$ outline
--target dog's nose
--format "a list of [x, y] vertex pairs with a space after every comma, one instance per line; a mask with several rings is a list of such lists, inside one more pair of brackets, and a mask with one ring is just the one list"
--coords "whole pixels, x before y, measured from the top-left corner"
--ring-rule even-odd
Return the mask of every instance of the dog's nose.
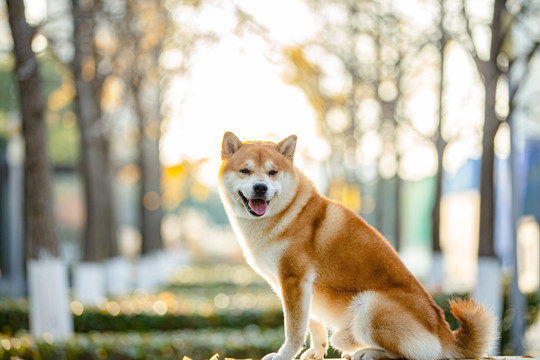
[[256, 196], [264, 196], [266, 193], [268, 189], [268, 187], [266, 184], [262, 183], [257, 183], [253, 185], [253, 189]]

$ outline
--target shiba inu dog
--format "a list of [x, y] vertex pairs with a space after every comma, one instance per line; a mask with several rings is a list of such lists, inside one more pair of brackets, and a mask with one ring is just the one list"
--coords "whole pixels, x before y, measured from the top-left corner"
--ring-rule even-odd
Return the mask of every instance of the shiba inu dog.
[[451, 302], [452, 313], [461, 323], [461, 329], [451, 331], [442, 311], [404, 265], [396, 252], [382, 235], [355, 213], [318, 193], [311, 181], [292, 163], [297, 139], [293, 134], [277, 144], [270, 142], [241, 142], [232, 132], [226, 132], [223, 139], [221, 156], [223, 161], [219, 175], [220, 196], [248, 263], [269, 282], [282, 301], [285, 323], [285, 342], [277, 352], [265, 356], [262, 360], [291, 360], [301, 352], [308, 330], [311, 337], [311, 347], [302, 354], [301, 359], [323, 359], [329, 346], [327, 329], [332, 330], [330, 344], [343, 353], [344, 357], [354, 360], [400, 358], [416, 359], [477, 358], [487, 355], [497, 338], [497, 323], [484, 307], [476, 305], [472, 300], [455, 300]]

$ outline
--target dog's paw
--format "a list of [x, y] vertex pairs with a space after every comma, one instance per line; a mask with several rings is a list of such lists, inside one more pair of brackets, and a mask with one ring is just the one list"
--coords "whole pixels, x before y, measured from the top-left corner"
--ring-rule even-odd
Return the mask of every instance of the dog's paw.
[[283, 360], [281, 356], [278, 355], [280, 354], [275, 353], [271, 353], [266, 355], [261, 359], [264, 360]]
[[326, 349], [324, 348], [314, 348], [312, 347], [307, 350], [301, 355], [301, 360], [309, 360], [311, 359], [322, 360], [326, 354]]

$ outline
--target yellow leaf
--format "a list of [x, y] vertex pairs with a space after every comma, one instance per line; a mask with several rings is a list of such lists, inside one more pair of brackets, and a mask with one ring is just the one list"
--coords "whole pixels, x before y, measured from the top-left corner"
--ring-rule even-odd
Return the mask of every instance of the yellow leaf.
[[209, 360], [218, 360], [219, 356], [219, 354], [217, 353], [213, 355]]
[[185, 357], [184, 355], [183, 360], [192, 360], [192, 359], [186, 356]]

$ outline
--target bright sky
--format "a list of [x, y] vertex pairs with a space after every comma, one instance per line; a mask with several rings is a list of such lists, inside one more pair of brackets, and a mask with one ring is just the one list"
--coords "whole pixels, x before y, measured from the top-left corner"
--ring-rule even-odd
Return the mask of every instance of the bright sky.
[[[202, 48], [193, 59], [189, 82], [180, 76], [173, 81], [167, 99], [169, 103], [169, 117], [165, 127], [166, 132], [162, 142], [162, 160], [165, 165], [172, 165], [185, 158], [196, 160], [203, 158], [209, 159], [203, 166], [201, 175], [204, 182], [214, 185], [219, 162], [221, 137], [225, 131], [233, 131], [243, 140], [279, 140], [291, 134], [299, 135], [298, 153], [309, 153], [312, 159], [322, 161], [328, 154], [328, 145], [318, 137], [314, 113], [302, 92], [295, 87], [287, 85], [282, 80], [283, 69], [278, 62], [270, 62], [267, 55], [267, 46], [258, 36], [244, 37], [228, 36], [219, 43]], [[289, 44], [306, 40], [316, 34], [318, 29], [314, 18], [302, 0], [281, 0], [270, 3], [244, 0], [238, 3], [243, 10], [253, 15], [268, 31], [267, 35], [281, 44]], [[481, 94], [476, 90], [480, 84], [472, 69], [473, 65], [461, 49], [451, 46], [448, 56], [449, 65], [447, 69], [453, 75], [445, 94], [448, 100], [447, 109], [460, 109], [460, 112], [449, 112], [446, 118], [454, 131], [482, 121]], [[436, 159], [433, 145], [419, 145], [411, 134], [400, 134], [400, 140], [407, 150], [402, 157], [400, 175], [405, 178], [416, 179], [431, 175], [436, 171]], [[421, 131], [432, 129], [436, 103], [434, 79], [438, 74], [427, 71], [418, 76], [425, 78], [408, 105], [414, 125]], [[204, 12], [206, 16], [197, 18], [197, 14], [179, 11], [178, 16], [188, 19], [190, 24], [213, 30], [229, 32], [234, 23], [227, 18], [232, 12], [226, 7], [231, 5], [220, 5]], [[475, 155], [472, 136], [467, 142], [449, 147], [449, 170], [455, 170], [468, 156]], [[304, 169], [301, 156], [296, 159], [309, 176], [317, 177], [318, 172], [315, 168]]]
[[[202, 169], [201, 176], [206, 183], [214, 184], [219, 167], [222, 136], [225, 131], [232, 131], [242, 140], [267, 140], [278, 141], [292, 134], [299, 136], [297, 153], [309, 152], [311, 157], [319, 158], [328, 153], [327, 145], [317, 135], [314, 113], [301, 90], [285, 84], [282, 79], [283, 68], [278, 64], [273, 63], [265, 56], [267, 48], [264, 42], [256, 37], [241, 40], [234, 36], [228, 36], [222, 42], [202, 48], [193, 61], [188, 85], [180, 76], [172, 82], [168, 99], [172, 115], [162, 142], [162, 160], [165, 165], [172, 165], [184, 158], [195, 160], [203, 158], [209, 159]], [[245, 2], [243, 9], [253, 14], [262, 24], [270, 29], [269, 35], [280, 43], [287, 44], [302, 40], [312, 35], [309, 14], [302, 1], [280, 0], [266, 6], [262, 3]], [[186, 96], [184, 104], [174, 98], [175, 94], [182, 94]], [[301, 162], [302, 157], [298, 156], [297, 161]]]
[[[170, 82], [165, 98], [166, 106], [162, 143], [162, 160], [165, 165], [177, 164], [184, 159], [194, 160], [207, 159], [201, 170], [202, 181], [210, 185], [215, 184], [220, 161], [220, 145], [224, 131], [233, 131], [243, 140], [268, 140], [277, 141], [291, 134], [299, 136], [296, 163], [320, 184], [318, 167], [328, 155], [329, 147], [318, 134], [315, 115], [301, 90], [284, 83], [282, 74], [284, 69], [274, 55], [269, 56], [268, 45], [257, 35], [246, 35], [241, 38], [233, 34], [237, 23], [235, 15], [235, 5], [254, 17], [256, 21], [267, 29], [265, 36], [282, 45], [300, 43], [313, 38], [320, 29], [316, 17], [312, 15], [304, 0], [277, 0], [270, 2], [256, 2], [249, 0], [230, 2], [206, 0], [197, 8], [182, 7], [176, 11], [172, 8], [171, 16], [186, 28], [225, 34], [229, 34], [216, 43], [198, 47], [191, 62], [189, 76], [178, 76]], [[470, 59], [459, 46], [451, 45], [447, 52], [446, 121], [444, 132], [449, 138], [453, 133], [468, 132], [464, 139], [448, 146], [445, 165], [449, 171], [456, 170], [469, 156], [479, 156], [478, 137], [471, 129], [482, 127], [482, 86]], [[400, 137], [402, 152], [400, 175], [405, 178], [416, 179], [431, 175], [436, 171], [436, 159], [433, 146], [429, 144], [419, 144], [411, 133], [402, 133]], [[422, 69], [418, 75], [420, 84], [406, 106], [414, 125], [420, 132], [429, 133], [434, 125], [433, 121], [436, 104], [434, 79], [438, 74]], [[433, 25], [428, 18], [435, 10], [425, 7], [423, 2], [412, 1], [404, 8], [396, 7], [404, 19], [414, 18], [418, 32]], [[27, 4], [27, 15], [33, 24], [43, 21], [47, 8], [45, 0], [25, 0]], [[182, 57], [179, 50], [163, 54], [162, 63], [172, 63]], [[370, 147], [363, 157], [374, 157], [378, 139], [374, 142], [365, 141], [363, 147]], [[475, 34], [480, 48], [489, 41], [480, 34]], [[330, 81], [340, 83], [339, 76], [332, 75]], [[490, 8], [483, 3], [479, 10]]]
[[294, 87], [285, 85], [281, 80], [278, 67], [269, 63], [251, 49], [241, 54], [235, 43], [231, 41], [214, 48], [205, 50], [196, 64], [192, 74], [192, 85], [189, 90], [189, 97], [179, 110], [180, 116], [171, 120], [162, 142], [164, 164], [173, 164], [184, 158], [193, 159], [208, 158], [209, 162], [204, 168], [202, 176], [209, 183], [216, 176], [215, 172], [219, 167], [220, 146], [224, 131], [232, 131], [242, 140], [268, 140], [277, 141], [291, 134], [298, 134], [300, 148], [305, 147], [315, 139], [316, 135], [314, 113], [300, 90]]

